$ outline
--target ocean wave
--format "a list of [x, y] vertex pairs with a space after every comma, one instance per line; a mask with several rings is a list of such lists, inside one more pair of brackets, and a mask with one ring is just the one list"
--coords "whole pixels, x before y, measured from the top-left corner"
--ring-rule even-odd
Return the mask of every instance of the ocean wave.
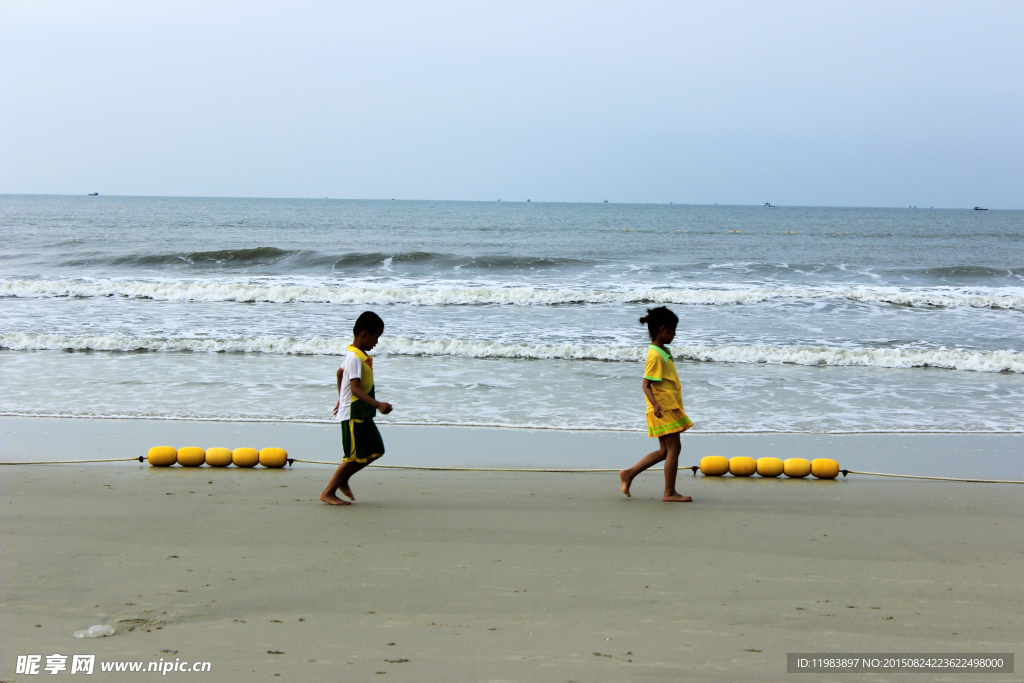
[[251, 265], [273, 263], [296, 253], [295, 251], [281, 249], [274, 247], [255, 247], [236, 249], [158, 254], [144, 254], [124, 256], [115, 258], [110, 261], [113, 265], [125, 265], [150, 266], [206, 263], [212, 264]]
[[[206, 422], [337, 425], [337, 419], [307, 417], [232, 415], [219, 416], [139, 412], [135, 413], [112, 413], [104, 411], [72, 410], [61, 412], [0, 409], [0, 417], [55, 419], [89, 419]], [[949, 435], [976, 434], [1022, 434], [1024, 430], [1014, 427], [1002, 429], [949, 429], [927, 428], [857, 429], [787, 429], [758, 427], [725, 429], [708, 428], [699, 423], [688, 434], [688, 438], [705, 435], [749, 434], [846, 435], [865, 435], [909, 434], [922, 435], [942, 434]], [[589, 424], [582, 426], [566, 422], [545, 423], [535, 422], [508, 422], [467, 420], [405, 420], [387, 417], [387, 426], [478, 428], [505, 430], [635, 433], [646, 434], [646, 429], [640, 427], [599, 425]]]
[[350, 253], [333, 259], [334, 269], [343, 269], [349, 267], [375, 267], [384, 264], [392, 265], [403, 264], [427, 264], [448, 267], [460, 267], [470, 269], [499, 269], [548, 268], [564, 266], [576, 266], [590, 264], [587, 260], [574, 258], [501, 255], [462, 256], [454, 254], [416, 251], [386, 254], [370, 252], [364, 253]]
[[831, 299], [921, 307], [963, 307], [1024, 310], [1024, 297], [1018, 288], [1010, 288], [1012, 295], [941, 289], [827, 289], [760, 287], [724, 289], [697, 288], [597, 289], [574, 289], [515, 286], [396, 286], [360, 287], [250, 281], [184, 281], [108, 279], [0, 279], [0, 298], [83, 298], [116, 297], [172, 301], [364, 304], [369, 305], [401, 304], [421, 306], [498, 304], [511, 305], [601, 304], [612, 303], [637, 304], [720, 305], [750, 304], [779, 299]]
[[935, 279], [954, 279], [960, 281], [968, 279], [978, 279], [991, 280], [997, 278], [1021, 278], [1024, 274], [1024, 268], [995, 268], [984, 266], [961, 265], [957, 266], [926, 268], [915, 268], [897, 269], [891, 272], [903, 275], [910, 275]]
[[423, 251], [413, 251], [392, 253], [374, 252], [352, 252], [340, 255], [305, 249], [291, 250], [266, 246], [258, 247], [201, 251], [157, 253], [140, 253], [117, 256], [94, 252], [62, 261], [63, 266], [109, 265], [117, 267], [132, 267], [151, 268], [168, 267], [223, 268], [271, 266], [285, 266], [299, 270], [325, 268], [336, 270], [377, 268], [385, 264], [429, 265], [443, 268], [458, 267], [488, 270], [539, 268], [586, 265], [592, 263], [584, 259], [503, 255], [462, 256], [454, 254]]
[[[991, 373], [1024, 373], [1024, 354], [1009, 350], [983, 351], [951, 349], [848, 348], [820, 346], [718, 345], [695, 344], [672, 346], [676, 359], [706, 362], [755, 364], [790, 364], [811, 366], [866, 367], [901, 369], [927, 367]], [[1, 333], [0, 348], [19, 351], [59, 350], [70, 351], [251, 353], [289, 355], [345, 355], [349, 338], [314, 337], [305, 339], [267, 336], [235, 339], [198, 338], [142, 338], [125, 336]], [[483, 359], [580, 360], [637, 362], [646, 357], [647, 349], [642, 347], [592, 344], [523, 344], [449, 339], [416, 339], [405, 337], [384, 338], [376, 350], [376, 355], [423, 356], [453, 356]]]

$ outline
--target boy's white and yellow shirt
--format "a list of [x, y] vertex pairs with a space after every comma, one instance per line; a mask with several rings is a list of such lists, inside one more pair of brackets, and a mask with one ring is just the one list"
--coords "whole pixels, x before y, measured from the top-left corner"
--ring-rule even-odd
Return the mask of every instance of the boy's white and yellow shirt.
[[[372, 363], [373, 359], [362, 350], [351, 345], [347, 347], [347, 351], [360, 361], [360, 386], [363, 391], [368, 394], [374, 387], [374, 381]], [[360, 400], [353, 396], [352, 401]]]
[[[651, 389], [663, 410], [683, 409], [683, 404], [681, 396], [681, 387], [679, 379], [671, 352], [667, 347], [663, 348], [650, 344], [645, 367], [644, 378], [651, 381]], [[647, 403], [647, 412], [653, 412], [653, 408], [648, 398]]]
[[[339, 406], [337, 418], [340, 422], [351, 418], [353, 405], [357, 403], [363, 404], [359, 407], [371, 408], [352, 395], [350, 380], [358, 378], [360, 382], [360, 387], [364, 392], [372, 397], [374, 396], [374, 381], [372, 363], [372, 357], [357, 347], [350, 345], [347, 349], [347, 353], [339, 368], [344, 372], [339, 390]], [[357, 410], [357, 413], [363, 413], [367, 410]], [[364, 417], [361, 414], [355, 417]]]

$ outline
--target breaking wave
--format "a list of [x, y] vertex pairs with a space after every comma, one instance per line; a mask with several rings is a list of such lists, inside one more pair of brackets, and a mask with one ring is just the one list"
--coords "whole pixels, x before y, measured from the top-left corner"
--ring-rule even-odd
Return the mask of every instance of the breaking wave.
[[997, 278], [1021, 278], [1024, 274], [1024, 268], [995, 268], [983, 266], [961, 265], [944, 267], [897, 269], [893, 271], [897, 274], [903, 274], [942, 280], [947, 278], [961, 281], [966, 279], [985, 280], [991, 280]]
[[272, 247], [256, 247], [230, 250], [223, 250], [158, 254], [132, 255], [115, 258], [110, 262], [114, 265], [155, 266], [164, 265], [172, 265], [184, 263], [193, 264], [216, 264], [253, 265], [273, 263], [290, 256], [298, 252]]
[[963, 307], [1024, 310], [1024, 297], [1018, 288], [1003, 288], [1016, 294], [998, 294], [950, 288], [903, 290], [879, 288], [831, 289], [759, 287], [741, 289], [677, 288], [620, 289], [613, 290], [548, 288], [520, 286], [395, 286], [361, 287], [251, 281], [180, 281], [101, 279], [0, 279], [0, 297], [21, 298], [48, 298], [59, 297], [82, 298], [115, 297], [171, 301], [365, 304], [370, 305], [404, 304], [417, 306], [498, 304], [503, 305], [603, 304], [608, 303], [702, 305], [726, 305], [749, 304], [778, 299], [830, 299], [920, 307]]
[[[706, 362], [789, 364], [813, 366], [847, 366], [903, 369], [925, 367], [996, 373], [1024, 373], [1024, 354], [1013, 351], [975, 351], [952, 349], [845, 348], [820, 346], [714, 345], [676, 345], [671, 349], [677, 359]], [[314, 337], [303, 339], [270, 336], [232, 339], [200, 338], [143, 338], [123, 336], [71, 336], [52, 334], [2, 333], [0, 337], [0, 348], [21, 351], [53, 350], [76, 351], [141, 352], [258, 353], [289, 355], [344, 355], [349, 343], [348, 337]], [[406, 337], [384, 338], [374, 353], [378, 355], [430, 356], [455, 356], [484, 359], [588, 360], [636, 363], [646, 357], [647, 348], [635, 346], [573, 344], [524, 344], [443, 339], [414, 339]]]
[[90, 266], [109, 265], [119, 267], [137, 267], [151, 269], [163, 267], [190, 267], [200, 269], [222, 269], [276, 266], [300, 271], [308, 269], [362, 270], [400, 264], [448, 268], [456, 266], [486, 270], [537, 268], [588, 265], [591, 261], [575, 258], [496, 255], [462, 256], [456, 254], [421, 251], [411, 251], [394, 253], [372, 252], [352, 252], [339, 255], [307, 249], [291, 250], [266, 246], [257, 247], [203, 251], [127, 254], [120, 256], [96, 253], [74, 257], [62, 261], [62, 266]]

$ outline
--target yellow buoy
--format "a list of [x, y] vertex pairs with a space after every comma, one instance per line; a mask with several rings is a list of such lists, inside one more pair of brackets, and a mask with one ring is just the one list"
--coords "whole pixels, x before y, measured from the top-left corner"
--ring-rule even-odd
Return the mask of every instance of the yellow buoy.
[[174, 465], [177, 460], [177, 451], [172, 447], [154, 447], [149, 449], [147, 457], [149, 464], [156, 467], [166, 467]]
[[733, 476], [742, 477], [748, 477], [755, 473], [757, 469], [757, 464], [755, 460], [749, 457], [740, 456], [729, 459], [729, 471]]
[[757, 474], [762, 477], [776, 477], [784, 473], [784, 464], [781, 459], [773, 457], [763, 457], [756, 461]]
[[729, 460], [721, 456], [706, 456], [700, 460], [700, 469], [702, 473], [707, 476], [721, 476], [729, 472]]
[[204, 449], [195, 447], [188, 447], [177, 450], [177, 463], [186, 467], [195, 467], [202, 466], [205, 462], [205, 453]]
[[833, 479], [837, 477], [839, 473], [839, 465], [837, 461], [829, 459], [820, 458], [811, 461], [811, 474], [818, 479]]
[[232, 464], [233, 456], [231, 449], [217, 447], [208, 449], [205, 454], [206, 464], [212, 467], [225, 467]]
[[784, 473], [787, 477], [796, 478], [802, 478], [808, 476], [811, 470], [811, 466], [810, 462], [802, 458], [792, 458], [784, 460]]
[[237, 467], [251, 468], [259, 463], [259, 451], [252, 448], [239, 448], [232, 451], [232, 462]]
[[279, 448], [264, 448], [259, 453], [259, 462], [261, 466], [268, 468], [279, 468], [284, 467], [287, 461], [287, 451]]

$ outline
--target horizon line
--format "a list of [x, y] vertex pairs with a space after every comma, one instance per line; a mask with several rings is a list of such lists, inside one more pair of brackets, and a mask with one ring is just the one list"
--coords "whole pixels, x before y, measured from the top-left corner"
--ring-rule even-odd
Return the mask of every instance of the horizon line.
[[[190, 195], [103, 194], [35, 193], [18, 193], [0, 192], [0, 197], [84, 197], [99, 196], [111, 198], [164, 199], [215, 199], [238, 200], [379, 202], [397, 201], [406, 202], [469, 203], [550, 204], [603, 204], [649, 206], [707, 206], [767, 208], [764, 202], [746, 204], [730, 203], [685, 202], [665, 201], [660, 202], [616, 201], [609, 200], [593, 201], [566, 200], [498, 199], [487, 200], [465, 199], [425, 199], [393, 198], [373, 198], [297, 196], [293, 197], [275, 196]], [[895, 209], [918, 210], [957, 210], [972, 211], [979, 207], [946, 206], [890, 205], [892, 206], [805, 204], [770, 204], [771, 208], [819, 208], [842, 209]], [[1015, 211], [1022, 210], [1017, 208], [983, 207], [984, 210], [1003, 211]]]

